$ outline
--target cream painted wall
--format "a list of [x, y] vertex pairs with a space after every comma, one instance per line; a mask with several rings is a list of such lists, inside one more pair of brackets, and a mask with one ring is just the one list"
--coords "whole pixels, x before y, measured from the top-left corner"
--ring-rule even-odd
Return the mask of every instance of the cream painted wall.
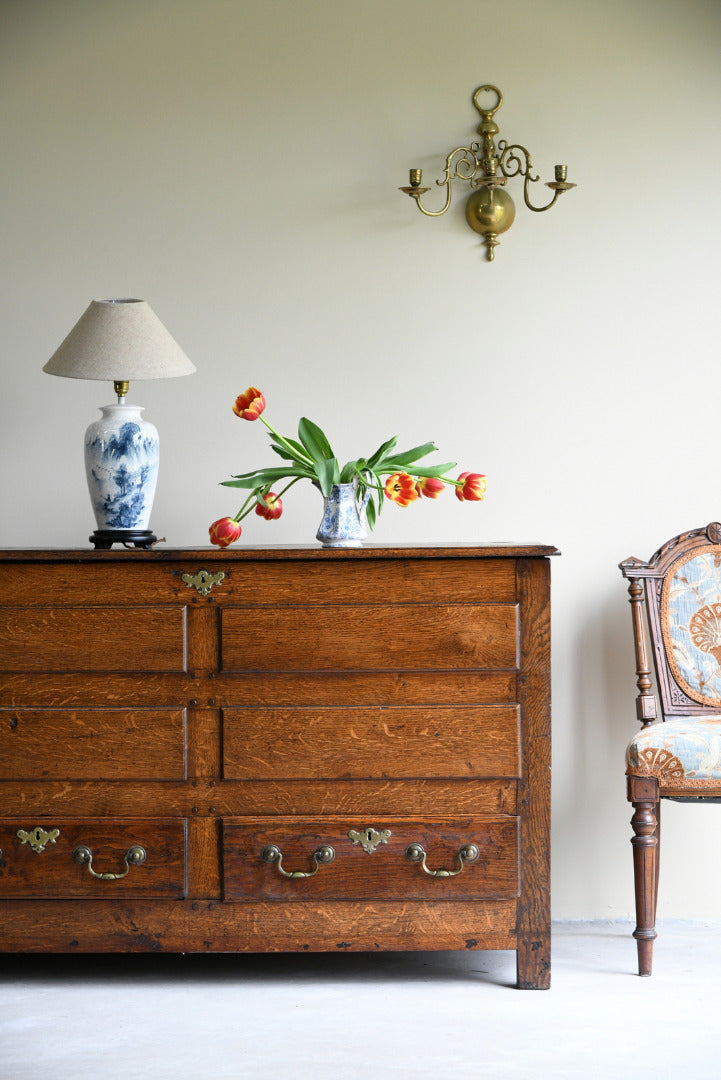
[[[467, 0], [136, 0], [120, 5], [89, 0], [5, 0], [0, 9], [2, 291], [0, 545], [85, 546], [92, 524], [82, 468], [82, 433], [111, 388], [42, 375], [42, 365], [93, 297], [140, 296], [147, 299], [198, 367], [192, 378], [133, 385], [131, 395], [161, 429], [164, 457], [152, 525], [174, 546], [207, 544], [207, 523], [237, 507], [218, 481], [269, 460], [264, 433], [233, 418], [229, 404], [251, 382], [265, 389], [270, 417], [286, 430], [305, 412], [328, 428], [344, 458], [367, 452], [391, 433], [410, 445], [433, 437], [445, 456], [489, 475], [489, 499], [479, 507], [452, 500], [384, 512], [375, 540], [513, 540], [555, 543], [564, 553], [554, 564], [554, 914], [557, 918], [632, 915], [631, 857], [622, 760], [625, 742], [635, 728], [630, 620], [617, 562], [630, 554], [648, 556], [667, 536], [721, 517], [717, 459], [719, 316], [721, 7], [715, 0]], [[425, 220], [397, 190], [414, 164], [433, 172], [448, 150], [474, 134], [471, 92], [482, 82], [498, 83], [506, 97], [499, 118], [502, 134], [527, 145], [544, 177], [562, 160], [579, 187], [547, 216], [520, 210], [490, 266], [458, 207], [441, 220]], [[719, 826], [719, 809], [675, 807], [666, 811], [661, 916], [721, 916], [721, 867], [699, 867], [706, 829]], [[310, 490], [289, 499], [278, 524], [249, 519], [246, 542], [307, 542], [319, 519], [319, 498]]]

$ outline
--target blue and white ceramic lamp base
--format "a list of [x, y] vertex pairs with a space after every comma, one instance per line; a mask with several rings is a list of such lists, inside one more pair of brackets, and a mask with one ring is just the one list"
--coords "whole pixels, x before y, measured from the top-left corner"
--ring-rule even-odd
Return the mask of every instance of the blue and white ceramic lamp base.
[[98, 548], [110, 548], [115, 541], [143, 548], [157, 541], [148, 527], [157, 480], [159, 457], [159, 441], [157, 429], [141, 417], [142, 407], [124, 404], [111, 404], [100, 408], [102, 416], [88, 427], [85, 437], [85, 462], [89, 491], [98, 530], [89, 538]]

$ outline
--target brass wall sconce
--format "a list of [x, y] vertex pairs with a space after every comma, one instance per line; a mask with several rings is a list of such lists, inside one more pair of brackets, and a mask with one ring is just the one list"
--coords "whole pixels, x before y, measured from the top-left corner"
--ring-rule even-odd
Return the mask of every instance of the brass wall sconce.
[[[443, 178], [436, 181], [437, 186], [446, 187], [446, 203], [439, 211], [429, 210], [421, 204], [421, 196], [431, 189], [421, 186], [422, 169], [410, 169], [410, 185], [399, 189], [414, 199], [420, 211], [427, 216], [434, 217], [443, 215], [450, 208], [453, 180], [468, 181], [473, 190], [466, 203], [466, 218], [471, 228], [484, 237], [488, 262], [493, 260], [498, 235], [509, 229], [515, 219], [515, 204], [505, 188], [508, 179], [519, 176], [524, 178], [523, 194], [525, 205], [534, 212], [543, 212], [554, 206], [560, 195], [577, 185], [567, 182], [567, 166], [555, 165], [555, 181], [545, 183], [554, 193], [547, 205], [537, 206], [530, 201], [529, 188], [541, 178], [534, 172], [528, 149], [518, 144], [510, 144], [502, 138], [496, 147], [495, 137], [500, 133], [494, 118], [503, 101], [501, 91], [493, 85], [483, 85], [474, 92], [472, 100], [481, 117], [481, 122], [477, 129], [482, 141], [455, 148], [447, 156]], [[488, 107], [483, 107], [478, 99], [484, 94], [496, 95]]]

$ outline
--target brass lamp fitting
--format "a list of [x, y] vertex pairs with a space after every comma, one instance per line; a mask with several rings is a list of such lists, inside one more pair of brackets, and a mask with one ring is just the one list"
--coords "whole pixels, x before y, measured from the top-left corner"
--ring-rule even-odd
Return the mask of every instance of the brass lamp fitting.
[[114, 391], [118, 398], [118, 403], [121, 403], [127, 395], [129, 388], [129, 381], [125, 380], [114, 380]]

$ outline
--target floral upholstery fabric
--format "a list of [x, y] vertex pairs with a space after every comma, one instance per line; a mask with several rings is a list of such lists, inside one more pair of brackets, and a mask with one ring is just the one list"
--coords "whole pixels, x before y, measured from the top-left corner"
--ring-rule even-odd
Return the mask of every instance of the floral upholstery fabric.
[[691, 787], [702, 787], [721, 783], [721, 717], [683, 717], [653, 723], [640, 730], [629, 743], [626, 753], [627, 772], [637, 776], [654, 776], [662, 784], [680, 784]]
[[662, 628], [667, 655], [673, 675], [680, 688], [691, 700], [716, 708], [721, 708], [721, 554], [716, 546], [705, 551], [695, 553], [683, 562], [675, 565], [664, 580], [661, 600]]

